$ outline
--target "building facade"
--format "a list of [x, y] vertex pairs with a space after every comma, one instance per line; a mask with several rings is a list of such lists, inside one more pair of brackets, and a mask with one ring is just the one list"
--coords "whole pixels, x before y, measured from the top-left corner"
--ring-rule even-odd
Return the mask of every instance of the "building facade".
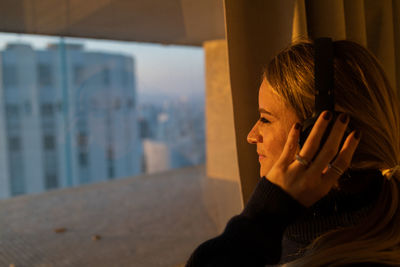
[[65, 44], [61, 41], [57, 44], [53, 44], [42, 50], [35, 50], [28, 44], [9, 44], [0, 54], [0, 199], [27, 193], [38, 193], [47, 190], [136, 175], [142, 172], [143, 151], [136, 108], [137, 104], [133, 57], [124, 55], [87, 51], [80, 44]]

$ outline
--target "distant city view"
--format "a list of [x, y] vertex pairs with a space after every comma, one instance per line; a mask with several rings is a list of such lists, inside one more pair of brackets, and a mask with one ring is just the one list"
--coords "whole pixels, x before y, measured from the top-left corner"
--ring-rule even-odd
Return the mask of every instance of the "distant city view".
[[[204, 92], [197, 91], [190, 94], [179, 94], [178, 90], [170, 94], [165, 90], [150, 90], [138, 92], [137, 62], [135, 56], [125, 53], [87, 50], [84, 44], [76, 43], [70, 44], [59, 38], [57, 42], [50, 42], [46, 47], [38, 49], [26, 42], [8, 42], [0, 52], [0, 199], [20, 195], [120, 178], [125, 178], [141, 174], [146, 174], [205, 163]], [[177, 73], [183, 79], [187, 78], [182, 73]]]

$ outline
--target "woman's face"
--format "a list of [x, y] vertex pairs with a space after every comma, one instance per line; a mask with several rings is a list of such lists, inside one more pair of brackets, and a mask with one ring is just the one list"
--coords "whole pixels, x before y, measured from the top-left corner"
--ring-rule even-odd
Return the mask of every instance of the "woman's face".
[[247, 141], [251, 144], [257, 144], [257, 153], [259, 154], [260, 170], [260, 177], [266, 176], [274, 164], [279, 158], [285, 144], [289, 132], [293, 124], [300, 121], [294, 111], [293, 108], [286, 106], [282, 99], [272, 91], [272, 88], [266, 79], [264, 79], [259, 90], [259, 105], [260, 119], [255, 124], [247, 136]]

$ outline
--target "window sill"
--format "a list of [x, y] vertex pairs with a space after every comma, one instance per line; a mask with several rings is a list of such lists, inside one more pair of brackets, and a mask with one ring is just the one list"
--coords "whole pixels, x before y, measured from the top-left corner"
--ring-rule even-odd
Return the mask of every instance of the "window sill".
[[[0, 266], [7, 266], [14, 264], [18, 266], [162, 266], [176, 266], [186, 261], [190, 254], [200, 243], [217, 234], [217, 228], [210, 217], [204, 205], [202, 182], [206, 179], [205, 166], [202, 165], [155, 174], [116, 180], [73, 188], [56, 190], [37, 195], [28, 195], [0, 201]], [[59, 228], [65, 228], [65, 232], [59, 233], [54, 232]]]

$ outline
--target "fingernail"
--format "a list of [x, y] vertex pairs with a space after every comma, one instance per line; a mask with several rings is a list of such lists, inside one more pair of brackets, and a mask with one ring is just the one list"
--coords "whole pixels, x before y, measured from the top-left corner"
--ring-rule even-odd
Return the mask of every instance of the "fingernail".
[[330, 120], [332, 116], [331, 112], [329, 111], [325, 112], [325, 114], [323, 116], [324, 119], [326, 120]]
[[348, 120], [349, 116], [347, 114], [343, 113], [342, 113], [339, 118], [342, 123], [346, 123]]
[[295, 129], [298, 130], [302, 128], [301, 124], [300, 123], [296, 123], [295, 125]]
[[354, 136], [357, 140], [360, 138], [360, 131], [358, 130], [356, 130]]

